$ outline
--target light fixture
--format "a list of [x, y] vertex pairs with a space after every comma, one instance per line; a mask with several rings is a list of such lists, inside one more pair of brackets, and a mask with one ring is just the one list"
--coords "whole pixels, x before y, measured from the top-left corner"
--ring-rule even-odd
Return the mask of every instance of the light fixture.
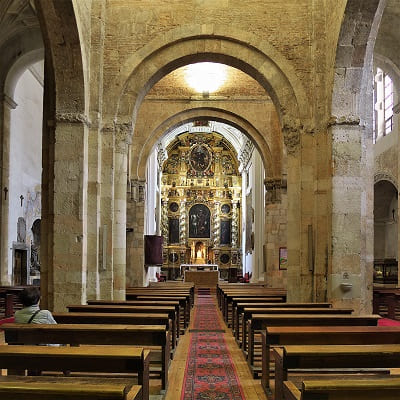
[[217, 90], [223, 85], [226, 80], [227, 76], [227, 68], [225, 64], [206, 62], [191, 64], [185, 67], [185, 74], [184, 72], [185, 79], [188, 85], [195, 90], [200, 93], [206, 94], [206, 98], [209, 93], [215, 92]]

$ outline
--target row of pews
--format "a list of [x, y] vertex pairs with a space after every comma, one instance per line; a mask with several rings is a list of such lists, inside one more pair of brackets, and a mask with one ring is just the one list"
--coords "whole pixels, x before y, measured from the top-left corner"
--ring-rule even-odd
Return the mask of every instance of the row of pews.
[[246, 358], [253, 377], [260, 380], [263, 388], [269, 399], [280, 400], [321, 399], [400, 399], [400, 375], [391, 374], [390, 368], [400, 368], [400, 326], [377, 326], [381, 316], [375, 314], [358, 316], [349, 308], [335, 308], [329, 303], [287, 303], [285, 290], [266, 287], [262, 284], [219, 284], [217, 291], [218, 303], [225, 322], [230, 327], [235, 338]]
[[[93, 300], [84, 305], [70, 305], [65, 313], [53, 313], [58, 325], [6, 323], [0, 326], [4, 331], [5, 342], [9, 345], [0, 346], [0, 369], [8, 369], [8, 375], [0, 377], [0, 398], [5, 400], [10, 399], [44, 399], [64, 398], [75, 399], [132, 399], [149, 400], [150, 382], [154, 379], [153, 387], [158, 388], [161, 381], [159, 393], [164, 394], [168, 386], [168, 368], [180, 336], [184, 334], [189, 323], [194, 296], [194, 286], [190, 283], [170, 283], [146, 288], [140, 287], [127, 288], [125, 301], [107, 301]], [[36, 376], [25, 376], [25, 370], [34, 371]], [[105, 380], [105, 376], [114, 378]], [[42, 346], [53, 344], [57, 346]]]

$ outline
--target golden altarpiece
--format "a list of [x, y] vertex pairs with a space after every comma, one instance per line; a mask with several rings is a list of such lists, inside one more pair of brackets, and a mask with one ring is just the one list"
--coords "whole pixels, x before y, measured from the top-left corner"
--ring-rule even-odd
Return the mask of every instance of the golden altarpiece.
[[168, 157], [163, 166], [161, 191], [162, 195], [162, 233], [164, 240], [163, 269], [167, 269], [169, 279], [177, 278], [182, 272], [180, 268], [182, 264], [193, 264], [201, 267], [207, 265], [216, 265], [220, 271], [220, 278], [225, 279], [240, 268], [241, 259], [240, 254], [240, 220], [241, 176], [238, 170], [237, 154], [234, 148], [222, 135], [215, 132], [207, 133], [201, 132], [199, 127], [199, 132], [179, 134], [168, 146], [167, 151]]

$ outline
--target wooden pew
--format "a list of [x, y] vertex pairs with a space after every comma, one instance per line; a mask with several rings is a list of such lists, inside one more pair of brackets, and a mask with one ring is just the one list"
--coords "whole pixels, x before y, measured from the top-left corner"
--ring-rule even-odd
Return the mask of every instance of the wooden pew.
[[400, 378], [386, 378], [384, 379], [374, 379], [362, 380], [358, 379], [346, 380], [317, 380], [319, 381], [306, 380], [302, 383], [302, 387], [300, 391], [291, 381], [285, 381], [283, 389], [285, 400], [314, 400], [318, 399], [331, 400], [345, 400], [349, 399], [354, 400], [398, 400], [400, 391]]
[[[170, 356], [170, 333], [165, 326], [157, 325], [118, 325], [74, 324], [22, 324], [10, 323], [1, 325], [5, 335], [5, 342], [11, 345], [19, 344], [36, 345], [45, 343], [50, 344], [89, 345], [132, 345], [146, 348], [151, 347], [151, 361], [156, 361], [161, 363], [161, 372], [162, 390], [166, 390], [168, 383], [168, 368]], [[154, 347], [161, 348], [161, 360], [153, 357]]]
[[261, 383], [266, 393], [268, 392], [270, 377], [270, 362], [271, 346], [296, 345], [347, 344], [400, 344], [400, 326], [393, 327], [365, 326], [285, 326], [283, 327], [267, 327], [266, 331], [262, 332], [262, 374]]
[[95, 346], [73, 347], [66, 346], [60, 347], [16, 345], [11, 346], [5, 345], [0, 347], [0, 369], [19, 370], [24, 369], [46, 371], [63, 371], [67, 370], [72, 372], [119, 373], [125, 374], [134, 373], [138, 374], [138, 384], [142, 386], [142, 396], [143, 400], [149, 400], [149, 362], [150, 352], [142, 348], [121, 346]]
[[228, 311], [227, 315], [225, 315], [224, 319], [228, 327], [233, 326], [234, 324], [233, 320], [234, 321], [236, 309], [238, 303], [249, 303], [253, 304], [262, 303], [275, 303], [284, 304], [284, 301], [282, 297], [255, 297], [251, 298], [244, 297], [246, 298], [240, 297], [233, 297], [231, 303], [231, 307]]
[[189, 296], [191, 307], [193, 306], [194, 300], [194, 286], [192, 287], [156, 287], [158, 288], [153, 287], [149, 287], [127, 288], [126, 291], [126, 300], [132, 300], [138, 295], [150, 295], [155, 296], [153, 295], [162, 296]]
[[[343, 315], [350, 316], [354, 310], [350, 308], [307, 308], [309, 307], [302, 308], [298, 307], [294, 308], [289, 307], [287, 308], [282, 305], [282, 308], [270, 307], [255, 308], [253, 307], [247, 308], [246, 306], [243, 310], [242, 315], [242, 331], [241, 329], [242, 337], [241, 346], [244, 352], [248, 351], [247, 350], [247, 333], [248, 335], [247, 327], [248, 321], [254, 317], [260, 314], [270, 314], [268, 315], [276, 314], [285, 315], [285, 314], [308, 315], [331, 315], [338, 316]], [[252, 339], [254, 340], [254, 336]]]
[[188, 296], [173, 296], [163, 297], [161, 294], [160, 296], [154, 295], [138, 295], [135, 300], [168, 300], [179, 301], [180, 307], [182, 308], [181, 312], [181, 316], [184, 315], [184, 324], [187, 324], [183, 327], [186, 329], [188, 327], [190, 320], [191, 303], [190, 299], [190, 295]]
[[224, 319], [226, 318], [232, 305], [232, 298], [249, 297], [253, 297], [251, 298], [260, 297], [272, 297], [276, 298], [276, 302], [286, 302], [286, 295], [280, 291], [276, 291], [269, 289], [262, 288], [256, 290], [243, 292], [241, 291], [234, 291], [224, 292], [223, 295], [221, 308]]
[[136, 291], [134, 292], [126, 293], [126, 301], [135, 300], [139, 298], [150, 298], [164, 300], [171, 300], [177, 297], [184, 297], [189, 304], [189, 309], [193, 308], [194, 300], [194, 296], [193, 299], [191, 293], [185, 292], [175, 292], [177, 291], [169, 292], [164, 292]]
[[278, 326], [313, 326], [317, 325], [322, 326], [377, 326], [378, 320], [382, 318], [377, 315], [354, 316], [352, 315], [334, 315], [312, 314], [254, 314], [251, 319], [247, 321], [248, 342], [247, 345], [247, 359], [249, 367], [253, 374], [258, 374], [258, 371], [254, 367], [254, 340], [255, 332], [264, 331], [267, 327]]
[[162, 305], [171, 305], [176, 306], [177, 303], [180, 308], [179, 312], [183, 322], [183, 333], [189, 323], [190, 317], [190, 304], [185, 297], [178, 297], [162, 298], [142, 296], [138, 296], [135, 300], [88, 300], [87, 303], [89, 305], [153, 305], [157, 306]]
[[[150, 314], [146, 315], [142, 313], [137, 314], [133, 313], [91, 313], [85, 312], [81, 313], [73, 312], [67, 313], [53, 313], [55, 320], [60, 324], [103, 324], [110, 325], [108, 324], [119, 325], [161, 325], [166, 327], [171, 333], [171, 348], [174, 349], [176, 345], [176, 338], [172, 338], [172, 322], [167, 314]], [[172, 357], [172, 351], [171, 353], [171, 359]]]
[[179, 306], [135, 306], [113, 305], [71, 305], [66, 308], [71, 312], [87, 312], [92, 313], [96, 312], [101, 313], [141, 313], [145, 314], [158, 313], [168, 313], [169, 318], [172, 322], [172, 337], [178, 339], [179, 335], [179, 331], [178, 327], [179, 321]]
[[303, 308], [331, 308], [331, 303], [284, 303], [254, 302], [241, 302], [241, 299], [234, 298], [232, 305], [232, 329], [234, 334], [237, 341], [239, 341], [240, 324], [243, 324], [242, 315], [245, 308], [267, 308], [265, 309], [274, 308], [290, 308], [294, 309]]
[[142, 399], [142, 393], [140, 385], [127, 386], [123, 384], [111, 383], [99, 383], [93, 384], [87, 383], [83, 384], [78, 380], [67, 382], [62, 382], [51, 380], [42, 379], [39, 381], [33, 381], [28, 377], [24, 377], [19, 379], [0, 381], [0, 398], [3, 400], [99, 400], [138, 400]]
[[217, 286], [217, 292], [216, 290], [217, 296], [218, 304], [221, 308], [221, 301], [223, 296], [223, 292], [227, 290], [233, 289], [250, 290], [254, 288], [262, 288], [267, 287], [267, 283], [242, 283], [236, 282], [238, 283], [219, 283]]
[[[392, 345], [321, 345], [285, 346], [281, 348], [276, 347], [273, 349], [275, 361], [275, 400], [283, 400], [283, 382], [288, 380], [288, 369], [292, 372], [296, 372], [296, 370], [309, 369], [315, 370], [318, 375], [318, 369], [336, 369], [338, 373], [342, 373], [347, 370], [361, 369], [359, 370], [385, 368], [396, 368], [400, 367], [400, 345], [396, 344]], [[311, 373], [307, 370], [307, 374]]]

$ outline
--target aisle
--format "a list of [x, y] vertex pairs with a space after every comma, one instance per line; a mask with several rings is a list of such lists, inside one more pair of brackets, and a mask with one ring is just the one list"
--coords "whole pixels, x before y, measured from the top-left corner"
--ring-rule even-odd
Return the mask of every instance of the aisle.
[[181, 400], [219, 399], [224, 400], [241, 400], [245, 399], [241, 386], [239, 382], [233, 362], [225, 341], [223, 333], [225, 332], [219, 320], [214, 300], [209, 293], [201, 294], [197, 295], [197, 302], [194, 314], [194, 322], [193, 327], [189, 331], [191, 336], [182, 393]]

